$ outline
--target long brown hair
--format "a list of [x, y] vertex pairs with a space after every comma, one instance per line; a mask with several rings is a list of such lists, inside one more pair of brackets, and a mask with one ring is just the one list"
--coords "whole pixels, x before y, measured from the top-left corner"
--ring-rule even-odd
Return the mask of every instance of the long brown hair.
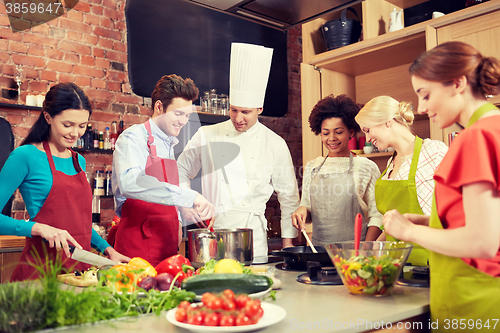
[[443, 43], [428, 51], [423, 53], [414, 61], [409, 70], [411, 76], [416, 76], [428, 81], [440, 82], [444, 84], [450, 84], [452, 80], [461, 76], [466, 77], [474, 95], [477, 96], [496, 95], [500, 93], [500, 62], [495, 57], [484, 57], [472, 46], [463, 42], [453, 41]]
[[89, 111], [89, 118], [92, 113], [92, 111], [89, 99], [80, 87], [73, 83], [60, 83], [53, 86], [46, 95], [41, 112], [38, 119], [32, 127], [29, 133], [20, 146], [35, 143], [39, 143], [48, 140], [50, 132], [50, 126], [44, 118], [44, 112], [48, 113], [51, 117], [54, 117], [66, 110], [73, 109], [83, 109]]

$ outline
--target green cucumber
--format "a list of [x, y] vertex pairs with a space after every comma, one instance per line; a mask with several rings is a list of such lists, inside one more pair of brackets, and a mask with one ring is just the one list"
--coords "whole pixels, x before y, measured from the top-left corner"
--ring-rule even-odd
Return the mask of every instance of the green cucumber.
[[270, 288], [272, 284], [272, 280], [268, 277], [263, 275], [243, 274], [204, 274], [200, 275], [195, 275], [187, 278], [182, 281], [181, 289], [194, 292], [198, 295], [201, 295], [206, 292], [210, 292], [215, 293], [230, 289], [235, 293], [241, 293], [250, 294], [264, 291]]

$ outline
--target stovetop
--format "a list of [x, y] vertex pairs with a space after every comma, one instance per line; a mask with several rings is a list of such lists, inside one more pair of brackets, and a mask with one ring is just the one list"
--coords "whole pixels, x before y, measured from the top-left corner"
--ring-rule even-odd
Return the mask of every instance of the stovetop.
[[279, 263], [275, 266], [278, 269], [287, 271], [300, 272], [305, 272], [297, 276], [297, 281], [301, 283], [316, 285], [341, 285], [342, 281], [336, 270], [334, 266], [321, 266], [320, 262], [308, 261], [307, 264], [307, 271], [294, 269], [293, 267], [288, 267], [285, 262]]
[[430, 287], [430, 271], [429, 266], [420, 267], [414, 266], [405, 266], [401, 275], [396, 283], [403, 286], [421, 287], [428, 288]]

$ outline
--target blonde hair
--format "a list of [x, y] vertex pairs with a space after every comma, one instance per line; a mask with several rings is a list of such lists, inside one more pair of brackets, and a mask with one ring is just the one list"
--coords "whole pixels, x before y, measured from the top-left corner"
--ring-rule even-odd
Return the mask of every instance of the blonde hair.
[[385, 123], [393, 119], [397, 122], [405, 126], [409, 129], [413, 122], [414, 118], [413, 107], [411, 103], [407, 102], [400, 102], [389, 96], [379, 96], [372, 99], [364, 105], [355, 118], [356, 122], [360, 125], [361, 128], [366, 127], [370, 128], [377, 125]]

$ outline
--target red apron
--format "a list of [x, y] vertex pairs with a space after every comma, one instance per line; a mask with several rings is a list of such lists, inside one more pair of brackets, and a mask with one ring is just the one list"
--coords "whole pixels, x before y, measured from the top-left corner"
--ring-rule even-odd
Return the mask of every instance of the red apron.
[[[121, 219], [117, 228], [114, 248], [119, 252], [130, 257], [140, 257], [146, 260], [155, 266], [163, 260], [178, 253], [178, 238], [179, 226], [178, 211], [176, 206], [168, 206], [129, 198], [123, 203], [121, 214]], [[179, 178], [176, 160], [166, 159], [157, 157], [156, 148], [149, 121], [144, 124], [148, 133], [148, 146], [149, 154], [147, 160], [145, 171], [146, 175], [154, 177], [161, 182], [165, 182], [179, 186]]]
[[[85, 174], [78, 163], [78, 154], [71, 150], [73, 162], [77, 175], [68, 175], [56, 170], [48, 142], [42, 142], [45, 150], [51, 170], [53, 181], [51, 189], [41, 209], [32, 220], [41, 223], [65, 230], [87, 251], [91, 251], [92, 221], [92, 196], [91, 189]], [[66, 256], [63, 250], [59, 251], [49, 246], [40, 236], [26, 237], [26, 243], [19, 262], [13, 273], [11, 281], [20, 281], [30, 279], [35, 279], [39, 277], [38, 271], [29, 263], [39, 265], [49, 261], [62, 260], [63, 265], [68, 271], [75, 270], [86, 270], [91, 266], [70, 259]]]

